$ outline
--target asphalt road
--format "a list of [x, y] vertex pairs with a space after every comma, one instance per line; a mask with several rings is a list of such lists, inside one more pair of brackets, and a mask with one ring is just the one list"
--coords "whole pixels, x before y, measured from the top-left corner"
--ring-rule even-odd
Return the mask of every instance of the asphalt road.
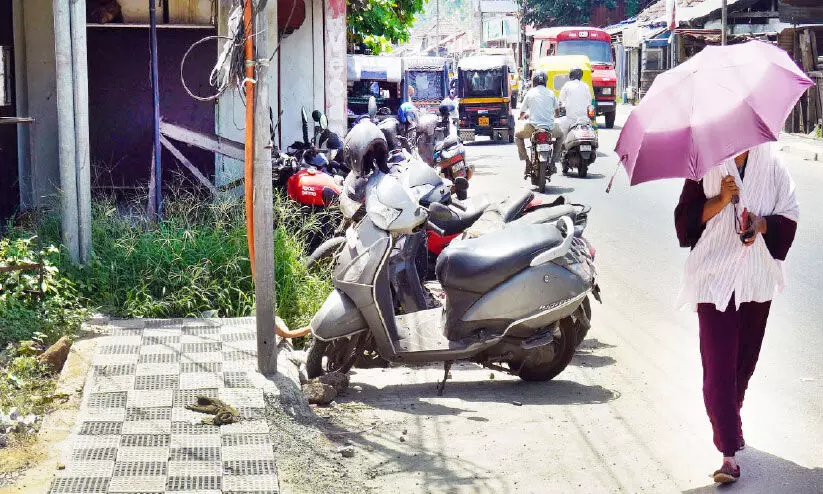
[[[593, 205], [586, 236], [595, 244], [604, 304], [594, 304], [592, 330], [569, 368], [552, 382], [533, 384], [466, 364], [453, 371], [444, 398], [436, 397], [434, 387], [443, 370], [417, 369], [356, 370], [352, 378], [354, 390], [342, 401], [366, 405], [351, 412], [339, 412], [337, 422], [352, 430], [371, 423], [374, 428], [351, 439], [364, 453], [358, 457], [369, 470], [369, 486], [380, 492], [588, 492], [709, 492], [715, 490], [709, 475], [720, 463], [702, 401], [696, 315], [675, 310], [675, 300], [687, 251], [678, 247], [673, 226], [673, 213], [682, 181], [657, 182], [629, 188], [624, 170], [618, 171], [610, 194], [604, 191], [618, 164], [613, 150], [625, 113], [614, 130], [600, 129], [602, 154], [590, 170], [590, 178], [553, 177], [548, 192]], [[789, 286], [774, 302], [758, 368], [751, 382], [742, 414], [747, 448], [739, 457], [744, 477], [728, 492], [763, 493], [823, 493], [823, 290], [823, 219], [823, 169], [820, 164], [785, 156], [797, 185], [802, 217], [797, 238], [786, 264]], [[466, 152], [477, 168], [469, 194], [501, 198], [525, 184], [514, 144], [475, 143]]]

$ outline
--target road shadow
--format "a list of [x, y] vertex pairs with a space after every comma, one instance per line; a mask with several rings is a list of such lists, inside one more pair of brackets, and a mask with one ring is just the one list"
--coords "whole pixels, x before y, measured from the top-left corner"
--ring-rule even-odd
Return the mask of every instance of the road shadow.
[[570, 364], [583, 367], [596, 368], [605, 367], [610, 365], [614, 365], [617, 361], [613, 358], [609, 356], [605, 356], [582, 353], [577, 353]]
[[[560, 186], [556, 186], [549, 184], [547, 184], [544, 195], [552, 195], [569, 194], [575, 192], [576, 189], [572, 187]], [[528, 184], [528, 188], [533, 191], [537, 192], [537, 187], [530, 184]]]
[[514, 146], [514, 144], [507, 141], [500, 141], [484, 140], [479, 141], [465, 142], [464, 141], [464, 145], [468, 147], [474, 147], [495, 146]]
[[806, 468], [787, 460], [751, 447], [747, 446], [745, 450], [736, 455], [741, 466], [741, 478], [733, 484], [722, 486], [715, 484], [684, 491], [684, 494], [734, 493], [757, 494], [789, 493], [796, 494], [818, 494], [823, 492], [823, 468]]
[[379, 388], [365, 382], [359, 381], [355, 375], [351, 381], [361, 387], [361, 391], [355, 395], [350, 393], [337, 401], [357, 401], [376, 408], [403, 409], [408, 413], [418, 415], [455, 415], [475, 412], [471, 408], [471, 403], [499, 403], [503, 406], [520, 406], [531, 405], [552, 406], [602, 404], [619, 398], [619, 393], [598, 385], [591, 386], [564, 380], [555, 380], [539, 383], [507, 380], [495, 381], [448, 381], [443, 397], [460, 400], [462, 407], [453, 407], [420, 399], [437, 397], [435, 381], [430, 382], [389, 385]]
[[595, 338], [591, 338], [584, 340], [578, 348], [578, 351], [585, 350], [605, 349], [612, 348], [616, 348], [616, 345], [612, 345], [607, 343], [604, 343], [599, 340]]

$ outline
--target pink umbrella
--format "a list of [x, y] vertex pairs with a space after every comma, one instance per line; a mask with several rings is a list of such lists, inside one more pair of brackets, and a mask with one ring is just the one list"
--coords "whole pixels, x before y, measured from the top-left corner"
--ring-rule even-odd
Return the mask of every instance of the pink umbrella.
[[711, 169], [727, 159], [764, 142], [776, 140], [789, 113], [803, 92], [813, 83], [782, 49], [760, 41], [751, 41], [743, 44], [727, 46], [709, 46], [686, 62], [658, 76], [638, 107], [632, 112], [620, 134], [615, 150], [630, 177], [632, 185], [656, 179], [681, 177], [699, 180]]

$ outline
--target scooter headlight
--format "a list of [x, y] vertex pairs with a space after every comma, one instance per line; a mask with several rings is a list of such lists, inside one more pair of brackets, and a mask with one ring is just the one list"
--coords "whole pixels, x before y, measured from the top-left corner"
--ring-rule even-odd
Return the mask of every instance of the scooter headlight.
[[376, 200], [366, 202], [366, 209], [368, 214], [379, 228], [386, 230], [388, 230], [390, 226], [400, 215], [401, 211], [387, 206]]

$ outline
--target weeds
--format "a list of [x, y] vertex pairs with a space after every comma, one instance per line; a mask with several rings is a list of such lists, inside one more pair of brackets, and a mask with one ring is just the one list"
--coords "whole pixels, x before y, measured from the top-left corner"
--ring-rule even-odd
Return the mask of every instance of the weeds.
[[[76, 284], [79, 293], [89, 305], [116, 317], [168, 318], [175, 317], [200, 317], [205, 311], [215, 311], [218, 317], [239, 317], [254, 314], [254, 290], [247, 250], [247, 240], [242, 198], [229, 197], [214, 201], [206, 201], [192, 192], [176, 191], [165, 199], [165, 218], [157, 224], [146, 220], [138, 206], [126, 207], [116, 205], [113, 200], [97, 199], [93, 205], [92, 237], [93, 261], [84, 267], [73, 266], [63, 254], [60, 266]], [[303, 263], [306, 241], [317, 234], [326, 218], [321, 214], [305, 215], [293, 201], [275, 196], [274, 206], [276, 295], [279, 314], [289, 325], [304, 325], [332, 289], [325, 275], [307, 271]], [[59, 217], [49, 216], [38, 221], [37, 232], [45, 241], [59, 242]]]

